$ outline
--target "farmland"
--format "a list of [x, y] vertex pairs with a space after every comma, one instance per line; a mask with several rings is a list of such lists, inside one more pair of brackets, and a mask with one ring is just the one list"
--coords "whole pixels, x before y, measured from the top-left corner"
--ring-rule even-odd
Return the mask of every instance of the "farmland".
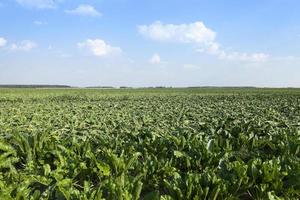
[[109, 89], [105, 90], [87, 89], [0, 89], [0, 199], [166, 199], [300, 199], [300, 89], [271, 89], [207, 88], [199, 89], [190, 89]]

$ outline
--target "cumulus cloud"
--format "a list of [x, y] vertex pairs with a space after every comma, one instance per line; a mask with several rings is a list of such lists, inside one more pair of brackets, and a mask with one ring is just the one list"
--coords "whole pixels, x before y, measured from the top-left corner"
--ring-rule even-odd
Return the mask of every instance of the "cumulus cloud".
[[263, 53], [253, 53], [233, 52], [226, 52], [226, 51], [221, 49], [218, 43], [214, 42], [203, 48], [199, 49], [196, 50], [199, 52], [204, 52], [208, 54], [217, 56], [220, 60], [239, 61], [258, 62], [262, 62], [267, 61], [270, 57], [270, 55]]
[[15, 51], [29, 51], [38, 46], [37, 45], [35, 42], [28, 40], [24, 40], [19, 43], [18, 44], [14, 43], [11, 45], [10, 50]]
[[90, 5], [83, 4], [81, 5], [80, 5], [76, 8], [72, 10], [65, 10], [66, 13], [71, 14], [85, 16], [90, 16], [94, 17], [98, 16], [102, 16], [102, 13], [101, 13], [94, 8], [94, 7]]
[[25, 7], [41, 9], [52, 9], [56, 7], [58, 2], [59, 3], [63, 1], [64, 0], [16, 0], [16, 2]]
[[160, 64], [161, 63], [161, 59], [159, 54], [155, 53], [149, 60], [150, 63], [153, 64]]
[[215, 32], [208, 28], [202, 23], [204, 22], [197, 22], [189, 24], [182, 24], [178, 25], [170, 24], [163, 24], [162, 22], [158, 21], [148, 26], [147, 25], [143, 25], [138, 27], [140, 33], [145, 36], [151, 39], [161, 41], [177, 42], [188, 43], [206, 43], [214, 41], [216, 34]]
[[4, 38], [0, 37], [0, 48], [6, 46], [7, 42], [8, 41]]
[[147, 38], [157, 41], [164, 42], [188, 43], [196, 45], [198, 52], [203, 52], [208, 54], [213, 55], [220, 59], [226, 60], [239, 61], [243, 61], [260, 62], [265, 61], [269, 58], [269, 54], [259, 53], [254, 53], [232, 52], [228, 52], [221, 48], [219, 43], [216, 40], [216, 32], [207, 27], [206, 27], [204, 23], [200, 21], [188, 24], [163, 24], [160, 20], [149, 25], [144, 25], [138, 26], [139, 33]]
[[80, 42], [76, 45], [80, 48], [86, 49], [87, 50], [92, 54], [96, 56], [101, 57], [108, 56], [108, 55], [120, 53], [122, 51], [120, 47], [115, 47], [111, 46], [101, 39], [87, 39], [87, 40], [83, 42]]

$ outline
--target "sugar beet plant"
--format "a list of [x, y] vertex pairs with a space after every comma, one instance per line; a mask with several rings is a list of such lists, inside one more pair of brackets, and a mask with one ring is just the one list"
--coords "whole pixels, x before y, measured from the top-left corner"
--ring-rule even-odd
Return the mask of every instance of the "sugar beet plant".
[[117, 199], [155, 199], [233, 199], [300, 199], [300, 91], [251, 91], [204, 91], [186, 90], [129, 91], [63, 90], [0, 90], [0, 165], [0, 199], [31, 199]]

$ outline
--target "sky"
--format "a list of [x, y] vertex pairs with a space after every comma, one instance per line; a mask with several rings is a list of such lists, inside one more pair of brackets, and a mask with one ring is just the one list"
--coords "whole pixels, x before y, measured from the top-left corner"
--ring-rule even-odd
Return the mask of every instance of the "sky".
[[226, 0], [84, 0], [0, 0], [0, 84], [61, 84], [75, 86], [130, 86], [134, 87], [157, 86], [171, 86], [175, 87], [196, 86], [246, 86], [269, 87], [300, 87], [300, 0], [256, 0], [248, 1]]

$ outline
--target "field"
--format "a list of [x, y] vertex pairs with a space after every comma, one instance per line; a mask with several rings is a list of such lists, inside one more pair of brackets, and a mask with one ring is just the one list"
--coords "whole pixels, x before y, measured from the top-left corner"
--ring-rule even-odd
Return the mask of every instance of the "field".
[[271, 199], [300, 199], [300, 89], [283, 89], [195, 88], [193, 89], [70, 89], [0, 89], [0, 199], [155, 199]]

